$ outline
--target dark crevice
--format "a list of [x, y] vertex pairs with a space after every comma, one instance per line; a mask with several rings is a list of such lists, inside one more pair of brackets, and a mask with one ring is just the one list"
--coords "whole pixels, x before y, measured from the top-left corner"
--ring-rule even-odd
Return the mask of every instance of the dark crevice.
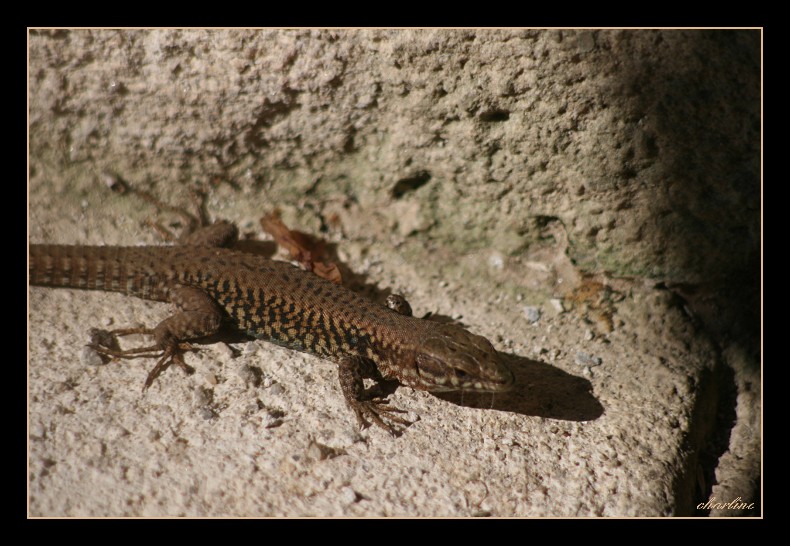
[[404, 195], [421, 187], [431, 180], [431, 175], [428, 171], [422, 170], [409, 177], [398, 180], [391, 191], [393, 197], [400, 198]]
[[481, 113], [479, 117], [481, 121], [488, 122], [501, 122], [509, 120], [510, 114], [507, 110], [495, 109], [493, 110], [489, 110]]
[[674, 486], [676, 503], [675, 516], [706, 517], [710, 511], [697, 509], [697, 505], [703, 505], [712, 497], [712, 489], [716, 482], [716, 469], [720, 459], [729, 448], [731, 433], [736, 421], [737, 390], [733, 370], [720, 359], [713, 369], [704, 371], [699, 377], [697, 401], [691, 417], [691, 422], [685, 443], [688, 454], [683, 471], [677, 478]]
[[267, 131], [273, 124], [282, 119], [292, 110], [298, 106], [295, 99], [297, 93], [286, 88], [287, 95], [285, 99], [272, 101], [266, 98], [256, 114], [254, 123], [246, 132], [244, 136], [245, 143], [249, 146], [256, 149], [265, 148], [269, 146]]

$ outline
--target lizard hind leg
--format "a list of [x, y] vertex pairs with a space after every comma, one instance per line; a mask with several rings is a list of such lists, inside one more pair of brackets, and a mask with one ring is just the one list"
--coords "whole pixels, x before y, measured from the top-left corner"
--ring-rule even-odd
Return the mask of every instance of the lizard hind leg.
[[[187, 350], [194, 350], [193, 346], [184, 342], [180, 343], [169, 341], [162, 342], [158, 341], [153, 345], [122, 350], [108, 347], [94, 343], [88, 344], [90, 348], [102, 355], [115, 359], [158, 358], [158, 362], [148, 375], [144, 384], [143, 390], [147, 389], [160, 374], [172, 364], [176, 364], [188, 374], [193, 373], [194, 369], [187, 365], [183, 359], [183, 352]], [[167, 328], [165, 320], [154, 329], [144, 328], [134, 328], [114, 330], [109, 332], [110, 335], [118, 337], [135, 334], [141, 334], [157, 336], [157, 329], [161, 331]]]
[[149, 192], [129, 187], [131, 191], [160, 211], [174, 214], [182, 218], [184, 225], [181, 234], [177, 236], [161, 224], [150, 219], [146, 223], [167, 241], [182, 245], [188, 245], [218, 247], [231, 247], [238, 239], [238, 228], [232, 223], [222, 220], [218, 220], [213, 223], [210, 222], [204, 206], [205, 194], [201, 191], [194, 189], [190, 191], [190, 197], [195, 211], [194, 215], [183, 208], [170, 205], [160, 200]]
[[176, 364], [187, 373], [192, 373], [193, 369], [186, 364], [183, 358], [183, 351], [195, 349], [186, 340], [203, 338], [216, 333], [220, 328], [223, 316], [222, 312], [212, 298], [200, 289], [190, 287], [178, 286], [169, 290], [170, 301], [179, 309], [176, 313], [162, 321], [154, 328], [131, 328], [115, 330], [110, 334], [117, 336], [136, 334], [152, 335], [155, 341], [153, 345], [122, 350], [118, 350], [94, 344], [88, 345], [101, 354], [115, 358], [125, 359], [140, 358], [158, 358], [157, 363], [147, 376], [142, 390], [149, 388], [156, 378], [172, 364]]

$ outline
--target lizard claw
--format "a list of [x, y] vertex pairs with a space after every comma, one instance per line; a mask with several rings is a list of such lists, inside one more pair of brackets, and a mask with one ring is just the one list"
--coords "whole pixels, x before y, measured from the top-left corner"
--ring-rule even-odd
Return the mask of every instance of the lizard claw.
[[360, 429], [363, 430], [369, 427], [371, 423], [375, 424], [386, 431], [394, 437], [400, 436], [404, 428], [414, 423], [397, 415], [397, 413], [406, 413], [406, 411], [390, 406], [388, 400], [381, 398], [375, 398], [370, 400], [354, 401], [351, 406], [356, 416]]
[[185, 371], [188, 375], [194, 372], [193, 368], [186, 364], [183, 358], [183, 351], [190, 350], [196, 350], [194, 346], [186, 342], [182, 342], [171, 345], [164, 349], [156, 345], [123, 350], [107, 347], [94, 343], [86, 345], [101, 355], [118, 359], [149, 358], [159, 358], [158, 362], [148, 375], [143, 386], [143, 391], [147, 390], [153, 383], [170, 365], [175, 364]]
[[172, 364], [176, 364], [188, 374], [194, 373], [194, 369], [187, 365], [184, 360], [179, 346], [171, 346], [163, 352], [162, 358], [158, 361], [156, 365], [149, 373], [143, 387], [143, 391], [147, 390], [159, 376], [163, 372]]

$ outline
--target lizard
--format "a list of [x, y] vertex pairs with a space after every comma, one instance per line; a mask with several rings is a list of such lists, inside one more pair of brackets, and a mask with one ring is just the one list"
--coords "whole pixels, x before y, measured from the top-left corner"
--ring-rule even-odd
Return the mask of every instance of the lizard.
[[144, 392], [162, 372], [173, 364], [189, 372], [182, 353], [193, 348], [188, 342], [211, 336], [226, 324], [253, 337], [336, 362], [341, 391], [362, 430], [374, 423], [396, 437], [409, 423], [376, 388], [365, 389], [364, 378], [373, 379], [377, 388], [389, 381], [428, 392], [465, 391], [497, 393], [509, 390], [515, 381], [512, 372], [488, 340], [457, 325], [414, 317], [409, 304], [402, 296], [391, 294], [384, 306], [294, 265], [231, 248], [238, 238], [238, 228], [224, 219], [195, 228], [198, 221], [185, 211], [168, 206], [189, 220], [186, 228], [174, 245], [128, 246], [101, 246], [29, 244], [29, 285], [110, 291], [175, 305], [175, 312], [153, 328], [139, 327], [113, 330], [112, 335], [147, 334], [154, 338], [152, 345], [123, 350], [96, 344], [88, 345], [99, 353], [117, 359], [148, 357], [159, 359], [144, 381]]

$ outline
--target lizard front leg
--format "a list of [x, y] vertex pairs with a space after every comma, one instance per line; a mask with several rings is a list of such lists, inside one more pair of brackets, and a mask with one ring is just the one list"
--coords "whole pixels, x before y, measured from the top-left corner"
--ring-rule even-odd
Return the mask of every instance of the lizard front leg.
[[356, 356], [343, 356], [338, 359], [338, 372], [342, 392], [347, 403], [354, 412], [361, 429], [367, 428], [371, 421], [394, 436], [398, 436], [401, 431], [399, 425], [405, 427], [413, 423], [395, 414], [405, 412], [389, 405], [389, 401], [384, 397], [373, 394], [365, 389], [363, 379], [364, 377], [372, 378], [377, 381], [378, 386], [385, 381], [372, 362], [368, 359]]
[[123, 350], [117, 350], [94, 344], [88, 345], [99, 353], [116, 358], [128, 359], [142, 357], [155, 357], [160, 359], [148, 375], [142, 390], [147, 389], [158, 376], [172, 364], [176, 364], [188, 373], [192, 371], [183, 360], [183, 351], [192, 348], [186, 341], [201, 338], [214, 334], [219, 330], [223, 317], [223, 313], [211, 297], [203, 291], [194, 287], [177, 286], [170, 289], [169, 296], [170, 302], [176, 306], [178, 312], [159, 323], [155, 328], [136, 328], [116, 330], [110, 334], [121, 336], [137, 333], [152, 335], [155, 341], [154, 345]]

